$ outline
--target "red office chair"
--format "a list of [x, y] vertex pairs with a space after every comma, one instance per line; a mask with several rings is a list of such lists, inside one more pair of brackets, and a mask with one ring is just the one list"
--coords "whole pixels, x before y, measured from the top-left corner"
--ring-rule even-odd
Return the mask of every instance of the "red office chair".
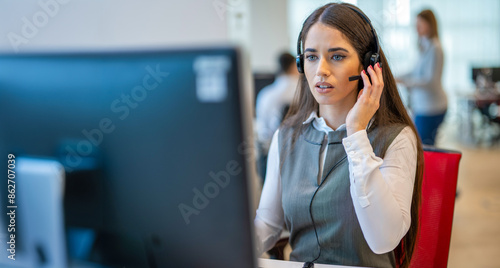
[[410, 266], [412, 268], [418, 268], [447, 267], [448, 259], [456, 191], [459, 162], [461, 158], [461, 153], [456, 151], [443, 150], [432, 147], [424, 147], [424, 161], [425, 163], [422, 186], [422, 193], [419, 226], [420, 227], [416, 247]]

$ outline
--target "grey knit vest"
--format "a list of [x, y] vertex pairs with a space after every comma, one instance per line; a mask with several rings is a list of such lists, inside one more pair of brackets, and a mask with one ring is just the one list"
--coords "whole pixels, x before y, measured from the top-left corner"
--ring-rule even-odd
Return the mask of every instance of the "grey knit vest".
[[[291, 150], [291, 131], [280, 129], [278, 140], [280, 157], [283, 161], [281, 168], [282, 201], [287, 228], [290, 232], [289, 241], [293, 250], [290, 256], [291, 261], [313, 261], [319, 255], [319, 248], [310, 213], [310, 204], [315, 191], [319, 189], [313, 199], [311, 210], [318, 237], [321, 253], [317, 263], [378, 267], [395, 267], [395, 260], [394, 253], [376, 254], [370, 249], [364, 237], [356, 216], [350, 193], [350, 186], [348, 162], [342, 141], [346, 134], [345, 129], [326, 133], [316, 130], [310, 122], [308, 127], [298, 138], [294, 146]], [[376, 155], [383, 158], [388, 147], [404, 127], [404, 125], [392, 125], [388, 127], [378, 127], [368, 131], [368, 137]], [[321, 182], [318, 185], [320, 150], [323, 142], [327, 142], [326, 155]]]

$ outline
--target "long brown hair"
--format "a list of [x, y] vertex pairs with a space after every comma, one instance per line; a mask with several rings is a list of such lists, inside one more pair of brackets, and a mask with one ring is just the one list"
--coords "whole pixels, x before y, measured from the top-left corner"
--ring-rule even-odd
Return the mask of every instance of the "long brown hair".
[[428, 23], [430, 32], [429, 35], [429, 39], [434, 38], [439, 38], [437, 20], [433, 12], [429, 9], [424, 9], [426, 10], [423, 10], [416, 16], [422, 19]]
[[[419, 209], [421, 194], [421, 187], [423, 172], [423, 155], [422, 144], [412, 121], [408, 115], [399, 95], [393, 75], [382, 49], [380, 49], [380, 61], [383, 67], [383, 77], [384, 87], [380, 102], [380, 106], [374, 116], [371, 128], [396, 124], [403, 124], [409, 126], [417, 137], [417, 167], [411, 207], [411, 224], [407, 233], [394, 251], [399, 267], [408, 267], [415, 248], [418, 230]], [[316, 23], [322, 23], [340, 31], [357, 51], [361, 65], [363, 61], [362, 57], [375, 45], [371, 28], [363, 18], [352, 9], [363, 12], [353, 5], [345, 3], [330, 3], [315, 10], [306, 20], [303, 25], [299, 42], [305, 43], [305, 39], [311, 27]], [[310, 90], [305, 75], [301, 74], [295, 96], [281, 128], [289, 133], [293, 147], [299, 135], [307, 128], [303, 123], [313, 111], [319, 112], [319, 107]]]

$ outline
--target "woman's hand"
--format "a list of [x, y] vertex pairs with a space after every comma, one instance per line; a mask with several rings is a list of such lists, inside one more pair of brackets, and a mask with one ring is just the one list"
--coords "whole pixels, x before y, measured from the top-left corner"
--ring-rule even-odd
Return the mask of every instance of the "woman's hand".
[[371, 65], [368, 69], [368, 73], [370, 76], [372, 83], [363, 69], [361, 75], [364, 84], [364, 88], [359, 93], [355, 104], [348, 114], [346, 120], [346, 127], [348, 136], [366, 128], [369, 122], [379, 108], [380, 100], [384, 85], [383, 82], [382, 69], [377, 62], [373, 69]]

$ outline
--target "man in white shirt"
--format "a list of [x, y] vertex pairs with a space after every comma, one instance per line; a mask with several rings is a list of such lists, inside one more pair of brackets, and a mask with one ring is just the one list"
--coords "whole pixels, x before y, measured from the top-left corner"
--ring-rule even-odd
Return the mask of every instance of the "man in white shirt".
[[280, 69], [276, 79], [272, 84], [267, 86], [260, 91], [257, 97], [256, 104], [256, 121], [257, 137], [261, 150], [262, 156], [266, 157], [274, 133], [278, 128], [285, 115], [284, 113], [286, 109], [290, 104], [294, 96], [297, 85], [299, 74], [295, 65], [295, 58], [289, 53], [282, 53], [279, 57], [279, 61]]

